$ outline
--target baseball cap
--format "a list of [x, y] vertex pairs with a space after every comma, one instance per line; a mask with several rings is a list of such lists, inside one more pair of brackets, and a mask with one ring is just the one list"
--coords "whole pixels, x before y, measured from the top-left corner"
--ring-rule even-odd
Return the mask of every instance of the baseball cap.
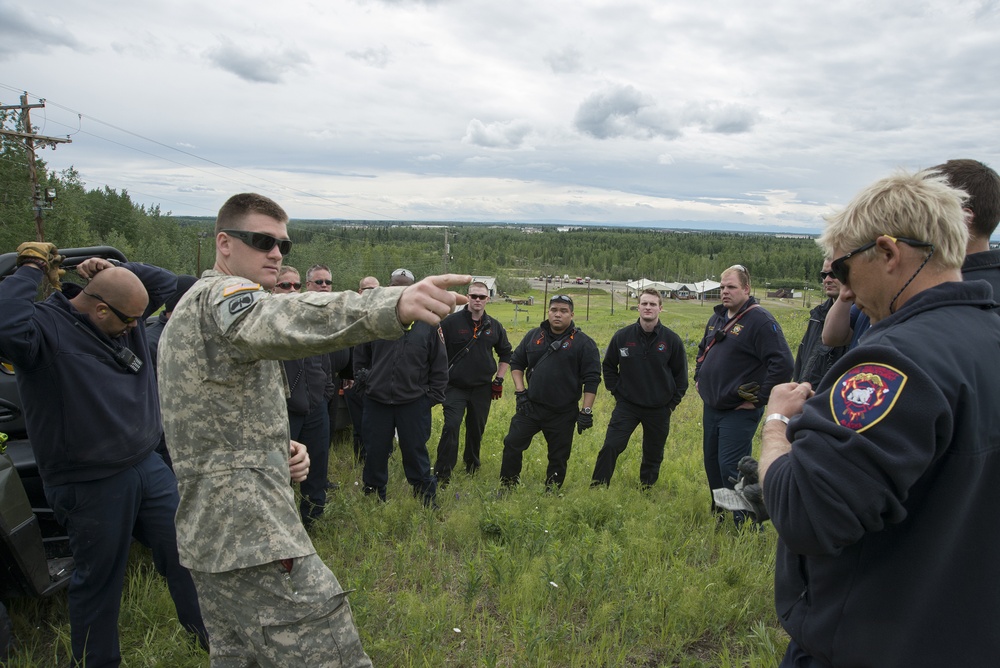
[[403, 268], [398, 268], [391, 273], [391, 278], [395, 278], [399, 276], [403, 276], [410, 280], [414, 280], [414, 275], [410, 270]]

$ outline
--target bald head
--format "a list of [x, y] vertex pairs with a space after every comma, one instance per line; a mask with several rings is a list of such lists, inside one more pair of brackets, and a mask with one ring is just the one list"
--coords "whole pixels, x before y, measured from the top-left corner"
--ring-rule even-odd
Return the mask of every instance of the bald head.
[[[74, 308], [80, 312], [88, 315], [96, 327], [112, 338], [120, 336], [129, 329], [138, 325], [149, 303], [148, 293], [138, 277], [127, 269], [119, 267], [109, 267], [97, 273], [76, 297], [71, 300]], [[125, 319], [134, 318], [131, 322], [124, 322], [123, 315]]]
[[[148, 295], [141, 281], [134, 273], [122, 267], [111, 267], [96, 274], [87, 286], [86, 291], [99, 294], [112, 303], [123, 312], [134, 314], [143, 312], [148, 304]], [[130, 302], [139, 307], [126, 310], [123, 306]]]

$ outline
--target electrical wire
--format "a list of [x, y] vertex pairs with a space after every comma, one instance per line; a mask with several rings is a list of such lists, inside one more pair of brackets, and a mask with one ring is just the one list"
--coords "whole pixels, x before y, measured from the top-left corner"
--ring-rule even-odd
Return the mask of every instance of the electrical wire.
[[[228, 177], [134, 147], [82, 129], [82, 124], [85, 119], [122, 133], [209, 164], [241, 175], [259, 182], [267, 183], [282, 189], [282, 191], [295, 193], [311, 199], [328, 203], [339, 208], [350, 209], [385, 219], [384, 222], [402, 222], [385, 214], [335, 200], [238, 169], [151, 138], [75, 110], [46, 98], [42, 98], [23, 90], [24, 94], [37, 99], [53, 107], [75, 114], [79, 120], [78, 129], [72, 134], [82, 134], [189, 169], [245, 186], [257, 187], [239, 179]], [[22, 92], [22, 90], [0, 82], [0, 87], [15, 92]], [[69, 126], [49, 118], [45, 115], [44, 119], [48, 122], [70, 128]]]

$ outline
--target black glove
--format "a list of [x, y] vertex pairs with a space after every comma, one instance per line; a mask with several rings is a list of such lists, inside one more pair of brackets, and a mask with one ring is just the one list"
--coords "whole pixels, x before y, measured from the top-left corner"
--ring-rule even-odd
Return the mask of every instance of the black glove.
[[578, 434], [582, 434], [586, 430], [593, 427], [593, 413], [585, 413], [581, 411], [578, 415], [577, 420], [577, 430]]
[[738, 387], [738, 395], [745, 401], [752, 403], [758, 403], [759, 400], [758, 393], [760, 389], [760, 384], [756, 382], [749, 382]]
[[757, 522], [762, 523], [770, 518], [764, 502], [762, 488], [759, 482], [758, 462], [750, 456], [744, 456], [738, 463], [739, 476], [735, 485], [735, 491], [741, 494], [751, 507], [751, 511], [754, 515]]
[[491, 388], [491, 396], [492, 400], [498, 400], [502, 398], [503, 392], [503, 378], [497, 377], [492, 381]]
[[355, 380], [354, 391], [360, 394], [365, 394], [368, 376], [370, 372], [370, 368], [362, 368], [354, 372], [354, 382]]
[[525, 413], [530, 403], [527, 392], [527, 390], [515, 391], [516, 409], [516, 413], [521, 414]]

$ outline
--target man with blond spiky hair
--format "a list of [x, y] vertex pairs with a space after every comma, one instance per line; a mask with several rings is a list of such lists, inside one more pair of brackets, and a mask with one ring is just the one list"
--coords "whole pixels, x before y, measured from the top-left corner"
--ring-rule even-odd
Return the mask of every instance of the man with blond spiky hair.
[[1000, 556], [1000, 540], [991, 529], [1000, 499], [1000, 426], [995, 403], [1000, 390], [1000, 325], [990, 285], [985, 281], [961, 280], [968, 239], [965, 211], [966, 193], [950, 186], [946, 178], [934, 170], [915, 173], [899, 172], [866, 188], [842, 211], [832, 216], [818, 243], [833, 260], [830, 268], [848, 295], [874, 323], [859, 345], [839, 360], [814, 390], [808, 383], [779, 385], [772, 391], [763, 431], [759, 472], [764, 501], [779, 536], [775, 573], [776, 610], [791, 640], [782, 666], [992, 666], [1000, 652], [1000, 636], [991, 623], [1000, 616], [1000, 583], [994, 571]]

